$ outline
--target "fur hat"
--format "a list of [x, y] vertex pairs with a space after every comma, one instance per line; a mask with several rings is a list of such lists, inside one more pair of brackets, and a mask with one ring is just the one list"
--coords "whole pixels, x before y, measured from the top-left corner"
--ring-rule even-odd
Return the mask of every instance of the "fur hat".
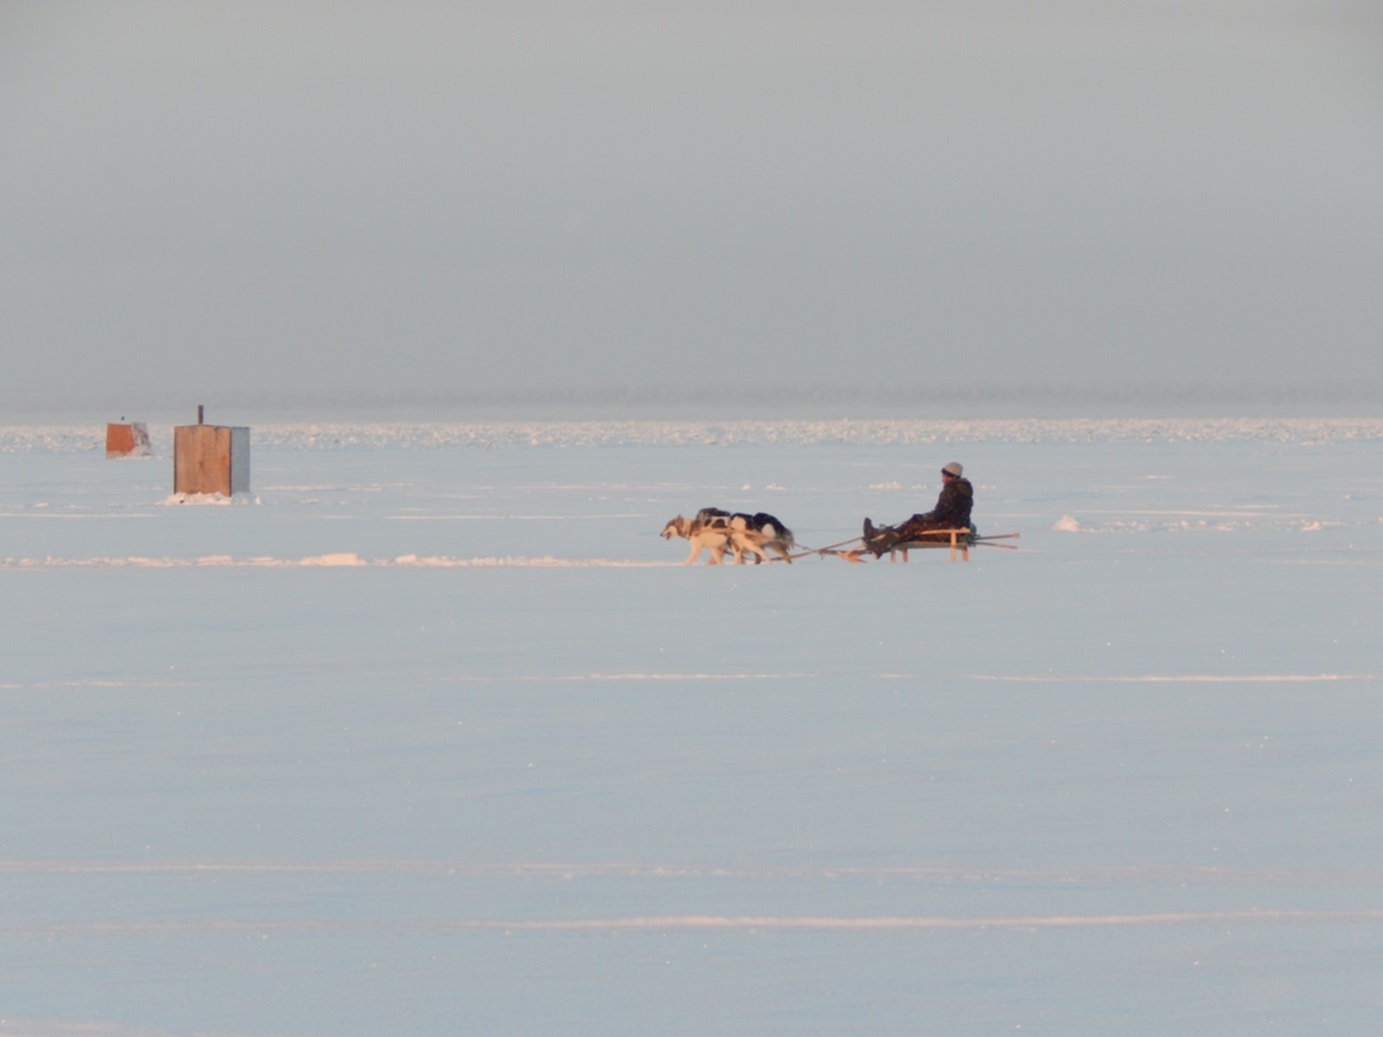
[[958, 462], [951, 462], [944, 466], [942, 470], [943, 474], [949, 475], [958, 478], [962, 476], [963, 470], [963, 466]]

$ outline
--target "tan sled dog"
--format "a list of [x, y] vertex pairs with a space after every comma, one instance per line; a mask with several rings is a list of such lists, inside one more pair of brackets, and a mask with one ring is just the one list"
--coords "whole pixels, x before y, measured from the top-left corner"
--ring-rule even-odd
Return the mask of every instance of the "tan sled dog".
[[719, 564], [730, 541], [730, 531], [727, 523], [717, 517], [707, 522], [703, 522], [700, 515], [690, 521], [679, 514], [666, 524], [661, 534], [664, 539], [671, 539], [674, 535], [690, 541], [690, 552], [684, 564], [691, 565], [703, 549], [708, 551], [707, 564]]

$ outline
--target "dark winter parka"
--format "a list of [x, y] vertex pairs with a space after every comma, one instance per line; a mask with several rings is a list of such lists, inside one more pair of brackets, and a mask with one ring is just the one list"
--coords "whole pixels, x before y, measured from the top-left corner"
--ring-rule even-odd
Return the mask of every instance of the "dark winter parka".
[[942, 529], [967, 528], [971, 526], [971, 513], [973, 502], [973, 487], [964, 477], [945, 480], [934, 509], [928, 513], [913, 515], [903, 526], [903, 531], [914, 532], [929, 529]]

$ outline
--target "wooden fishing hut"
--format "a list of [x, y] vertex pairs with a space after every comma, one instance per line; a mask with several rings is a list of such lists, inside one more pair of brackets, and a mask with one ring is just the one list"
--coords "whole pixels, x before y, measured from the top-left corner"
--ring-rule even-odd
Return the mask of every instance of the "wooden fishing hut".
[[203, 406], [198, 406], [198, 424], [174, 427], [174, 494], [220, 494], [227, 497], [250, 491], [250, 432], [249, 427], [205, 425]]
[[146, 424], [142, 422], [128, 422], [122, 417], [120, 423], [108, 423], [106, 427], [106, 458], [140, 457], [147, 456], [151, 453], [150, 439]]

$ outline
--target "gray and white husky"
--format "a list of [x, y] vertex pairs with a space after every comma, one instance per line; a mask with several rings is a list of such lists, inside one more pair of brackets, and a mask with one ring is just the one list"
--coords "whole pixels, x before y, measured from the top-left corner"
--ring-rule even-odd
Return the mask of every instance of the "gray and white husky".
[[730, 513], [717, 508], [703, 508], [693, 519], [688, 520], [679, 515], [666, 524], [661, 534], [664, 539], [680, 536], [690, 541], [691, 550], [684, 564], [692, 564], [703, 549], [709, 551], [708, 564], [720, 564], [727, 547], [737, 564], [743, 564], [746, 555], [752, 555], [756, 564], [769, 560], [767, 551], [772, 551], [785, 561], [791, 563], [791, 550], [796, 545], [792, 532], [774, 516], [761, 512], [751, 515], [743, 513]]

